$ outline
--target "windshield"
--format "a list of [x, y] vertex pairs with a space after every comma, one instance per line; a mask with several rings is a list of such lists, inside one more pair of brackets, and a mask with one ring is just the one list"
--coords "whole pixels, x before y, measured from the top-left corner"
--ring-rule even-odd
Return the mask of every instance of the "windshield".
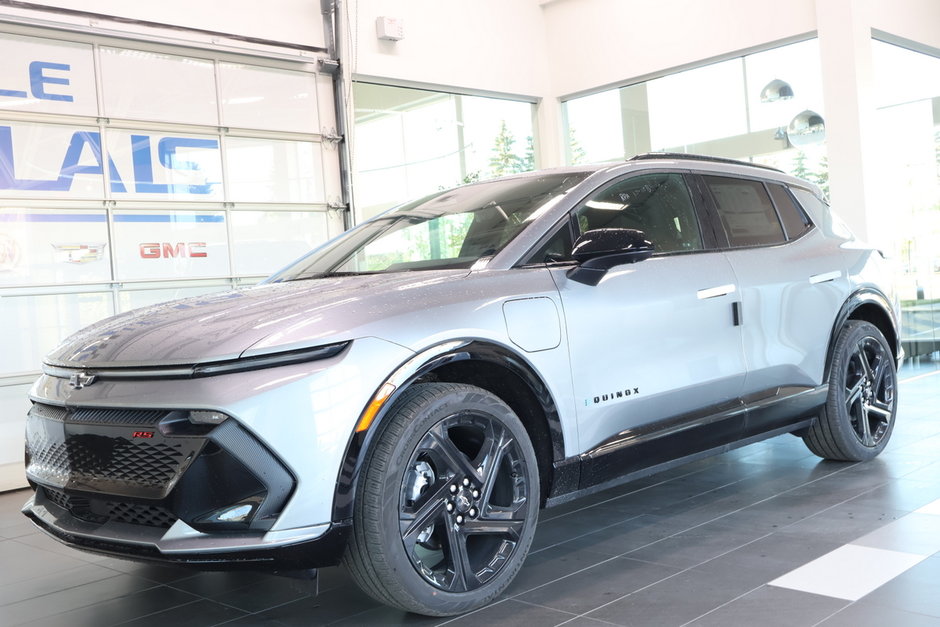
[[567, 172], [484, 182], [440, 192], [400, 207], [361, 225], [271, 277], [271, 282], [339, 275], [425, 270], [469, 268], [480, 259], [494, 255], [508, 243], [529, 223], [557, 202], [564, 194], [587, 176], [589, 172]]

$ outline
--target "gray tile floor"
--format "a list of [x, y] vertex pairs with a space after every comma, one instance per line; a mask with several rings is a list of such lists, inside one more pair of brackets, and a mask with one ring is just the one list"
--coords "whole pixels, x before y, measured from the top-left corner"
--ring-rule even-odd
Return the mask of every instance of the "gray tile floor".
[[[0, 493], [0, 625], [93, 626], [317, 625], [322, 624], [372, 625], [423, 624], [482, 625], [709, 625], [940, 626], [940, 515], [913, 512], [940, 499], [940, 364], [928, 362], [902, 370], [900, 413], [892, 441], [884, 455], [865, 465], [818, 461], [794, 436], [784, 436], [699, 462], [542, 513], [533, 550], [516, 581], [500, 601], [480, 611], [448, 621], [428, 619], [384, 608], [361, 593], [341, 568], [322, 569], [317, 596], [313, 583], [254, 573], [198, 573], [185, 569], [137, 564], [73, 551], [38, 533], [18, 511], [29, 492]], [[766, 584], [855, 540], [855, 545], [922, 552], [917, 564], [855, 601]], [[853, 577], [848, 570], [835, 576]]]

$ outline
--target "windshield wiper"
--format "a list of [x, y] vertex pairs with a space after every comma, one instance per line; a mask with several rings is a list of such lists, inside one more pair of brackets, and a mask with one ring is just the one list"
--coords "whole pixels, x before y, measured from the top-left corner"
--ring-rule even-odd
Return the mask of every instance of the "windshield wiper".
[[314, 279], [356, 276], [379, 274], [375, 271], [347, 272], [338, 272], [330, 271], [328, 272], [320, 272], [308, 274], [302, 274], [287, 280], [290, 281], [296, 281]]

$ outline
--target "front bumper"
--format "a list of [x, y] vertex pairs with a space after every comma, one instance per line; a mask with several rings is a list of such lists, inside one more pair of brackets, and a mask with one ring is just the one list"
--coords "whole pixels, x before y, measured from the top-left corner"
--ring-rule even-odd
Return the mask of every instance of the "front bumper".
[[233, 534], [222, 535], [201, 533], [178, 519], [169, 530], [117, 522], [96, 525], [78, 519], [46, 497], [41, 488], [21, 511], [43, 531], [54, 538], [77, 549], [124, 558], [194, 566], [207, 570], [249, 569], [254, 570], [296, 570], [334, 565], [338, 563], [345, 549], [350, 527], [350, 522], [328, 524], [277, 532]]
[[[45, 374], [29, 393], [34, 405], [27, 423], [27, 476], [37, 494], [23, 512], [51, 536], [78, 548], [131, 558], [193, 564], [215, 569], [252, 564], [251, 568], [303, 569], [336, 564], [342, 553], [349, 521], [333, 518], [333, 500], [343, 457], [359, 414], [392, 368], [412, 353], [406, 349], [371, 337], [353, 343], [347, 351], [330, 358], [272, 368], [197, 378], [104, 378], [82, 387], [71, 387], [66, 379]], [[208, 428], [192, 414], [223, 413], [229, 418]]]

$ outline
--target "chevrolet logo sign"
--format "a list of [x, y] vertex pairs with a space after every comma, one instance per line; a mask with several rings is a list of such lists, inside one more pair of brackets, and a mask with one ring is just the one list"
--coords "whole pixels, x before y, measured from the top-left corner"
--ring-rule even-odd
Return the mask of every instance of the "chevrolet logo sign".
[[70, 376], [69, 381], [69, 386], [76, 390], [81, 389], [94, 383], [96, 379], [96, 375], [84, 373], [75, 373]]

